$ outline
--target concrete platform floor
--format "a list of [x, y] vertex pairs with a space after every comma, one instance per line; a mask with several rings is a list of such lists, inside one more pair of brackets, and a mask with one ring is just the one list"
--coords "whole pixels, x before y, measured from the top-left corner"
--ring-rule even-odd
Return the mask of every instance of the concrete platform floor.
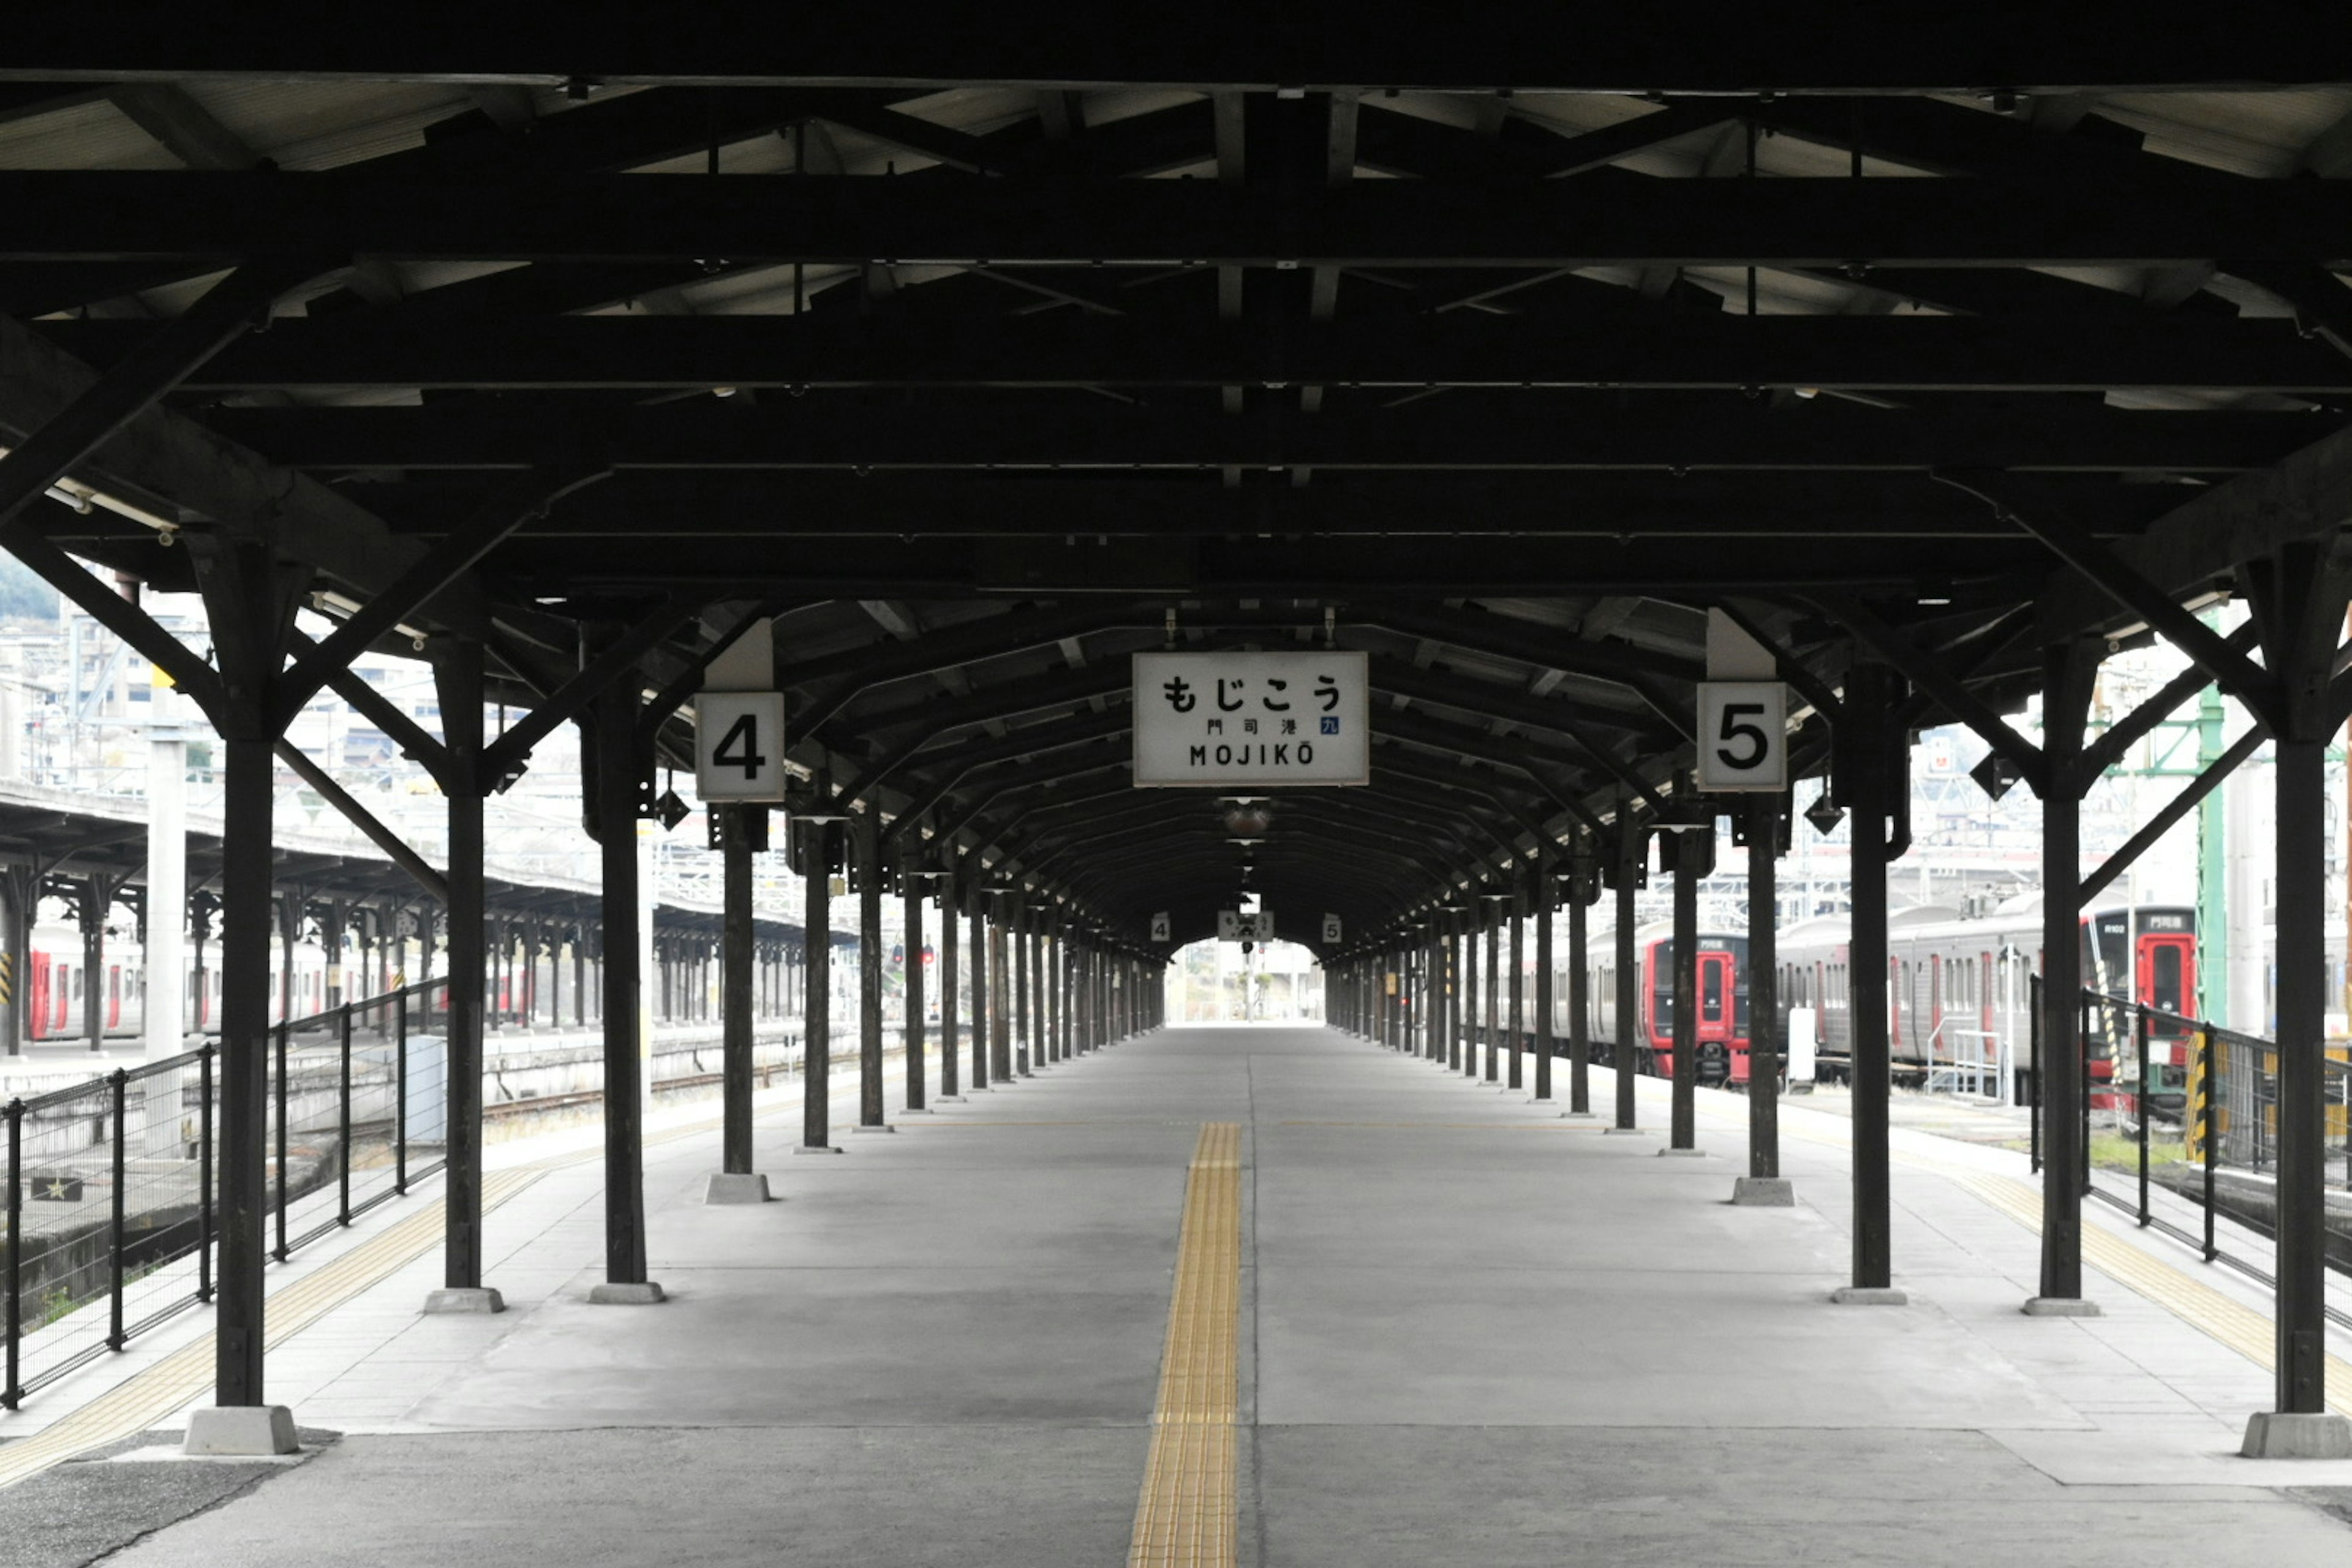
[[[1144, 1468], [1189, 1160], [1202, 1121], [1240, 1121], [1244, 1135], [1238, 1562], [1285, 1568], [1612, 1563], [2080, 1564], [2160, 1558], [2217, 1568], [2352, 1561], [2352, 1465], [2243, 1461], [2231, 1454], [2248, 1412], [2267, 1405], [2269, 1373], [2207, 1327], [2097, 1274], [2098, 1320], [2026, 1319], [2037, 1239], [1969, 1182], [2021, 1177], [2020, 1156], [1898, 1133], [1895, 1308], [1831, 1305], [1848, 1264], [1843, 1121], [1794, 1106], [1785, 1114], [1795, 1208], [1733, 1208], [1744, 1104], [1705, 1095], [1700, 1160], [1656, 1160], [1661, 1137], [1607, 1138], [1546, 1108], [1325, 1029], [1245, 1026], [1167, 1029], [920, 1117], [830, 1160], [789, 1160], [795, 1114], [763, 1118], [760, 1160], [782, 1202], [701, 1206], [716, 1135], [648, 1149], [652, 1272], [672, 1299], [655, 1308], [588, 1305], [602, 1243], [597, 1166], [560, 1165], [490, 1215], [490, 1277], [513, 1308], [497, 1318], [418, 1318], [438, 1263], [428, 1256], [347, 1302], [272, 1355], [272, 1394], [341, 1440], [208, 1490], [204, 1511], [158, 1524], [154, 1451], [67, 1466], [0, 1497], [0, 1541], [62, 1486], [86, 1512], [119, 1494], [144, 1521], [109, 1564], [695, 1563], [1107, 1564], [1125, 1562]], [[2217, 1301], [2253, 1300], [2180, 1252], [2147, 1252]], [[1643, 1119], [1662, 1119], [1664, 1085], [1643, 1081]]]

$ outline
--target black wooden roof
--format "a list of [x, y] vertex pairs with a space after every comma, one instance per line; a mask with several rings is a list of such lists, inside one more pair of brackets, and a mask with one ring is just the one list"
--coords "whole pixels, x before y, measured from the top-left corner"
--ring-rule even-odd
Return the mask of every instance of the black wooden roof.
[[[1784, 644], [1825, 696], [1860, 645], [1907, 668], [1913, 724], [2022, 700], [2053, 637], [2145, 636], [2160, 611], [2117, 589], [2113, 562], [2173, 605], [2231, 589], [2242, 563], [2287, 540], [2331, 541], [2352, 512], [2352, 66], [2316, 16], [2101, 29], [2053, 13], [2010, 30], [1876, 10], [1849, 31], [1595, 22], [1590, 7], [1534, 8], [1500, 26], [1302, 5], [1247, 26], [1196, 26], [1213, 5], [1076, 30], [999, 8], [889, 7], [823, 19], [772, 44], [720, 29], [624, 27], [593, 8], [518, 5], [496, 27], [306, 26], [262, 8], [152, 7], [136, 26], [30, 28], [0, 66], [0, 441], [20, 439], [241, 263], [285, 269], [267, 330], [236, 335], [74, 476], [138, 512], [44, 501], [16, 525], [163, 586], [186, 586], [185, 529], [255, 532], [362, 604], [427, 549], [472, 528], [501, 541], [411, 626], [483, 637], [509, 693], [551, 692], [578, 666], [582, 628], [669, 615], [647, 687], [690, 682], [690, 659], [752, 612], [775, 612], [798, 766], [1056, 895], [1129, 941], [1163, 908], [1189, 940], [1250, 876], [1269, 907], [1376, 931], [1532, 846], [1673, 787], [1713, 605]], [[1235, 846], [1213, 800], [1129, 787], [1126, 654], [1175, 647], [1337, 645], [1370, 653], [1379, 737], [1370, 789], [1292, 793], [1262, 844]]]

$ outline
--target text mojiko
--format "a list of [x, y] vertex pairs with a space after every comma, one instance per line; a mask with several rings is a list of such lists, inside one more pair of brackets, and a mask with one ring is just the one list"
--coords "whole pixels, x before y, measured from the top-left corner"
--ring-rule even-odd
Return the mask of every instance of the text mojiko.
[[1285, 785], [1361, 785], [1369, 783], [1368, 668], [1364, 653], [1329, 652], [1142, 653], [1134, 656], [1134, 783], [1140, 786], [1272, 787]]

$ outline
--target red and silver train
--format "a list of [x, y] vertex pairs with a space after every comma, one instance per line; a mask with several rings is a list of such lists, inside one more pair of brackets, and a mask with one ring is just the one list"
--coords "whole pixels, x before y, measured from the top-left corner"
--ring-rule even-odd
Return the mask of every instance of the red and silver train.
[[[34, 927], [23, 978], [29, 1040], [57, 1043], [87, 1039], [85, 951], [79, 927], [68, 922], [44, 922]], [[134, 936], [108, 937], [102, 951], [101, 1036], [137, 1038], [143, 1033], [146, 988], [143, 952]], [[282, 946], [270, 946], [270, 1021], [302, 1020], [328, 1008], [327, 955], [315, 941], [295, 943], [289, 992]], [[527, 968], [520, 963], [494, 981], [492, 1012], [499, 1017], [526, 1016], [538, 1009], [557, 976], [553, 965], [543, 955]], [[216, 941], [205, 950], [206, 969], [201, 992], [194, 986], [193, 946], [185, 959], [182, 1033], [205, 1034], [216, 1029], [220, 996], [219, 950]], [[374, 976], [362, 973], [356, 951], [345, 958], [346, 997], [362, 999], [383, 989]], [[418, 952], [411, 943], [404, 965], [414, 973]], [[568, 997], [572, 981], [562, 980]]]
[[[1889, 1047], [1895, 1081], [1920, 1088], [1939, 1069], [2006, 1060], [2021, 1079], [2032, 1071], [2030, 977], [2042, 972], [2041, 899], [2033, 895], [2011, 900], [1989, 916], [1969, 919], [1948, 909], [1915, 908], [1889, 917]], [[2126, 995], [2161, 1013], [2189, 1016], [2197, 1006], [2196, 917], [2192, 908], [2168, 905], [2098, 907], [2082, 918], [2082, 984], [2105, 995]], [[1777, 933], [1778, 1007], [1784, 1028], [1792, 1009], [1811, 1009], [1817, 1023], [1816, 1073], [1824, 1082], [1851, 1079], [1851, 921], [1841, 914], [1801, 922]], [[1702, 931], [1697, 957], [1697, 1073], [1701, 1083], [1744, 1085], [1748, 1078], [1749, 992], [1746, 935]], [[1637, 931], [1639, 1022], [1634, 1056], [1640, 1071], [1672, 1076], [1674, 946], [1670, 926], [1660, 922]], [[1604, 929], [1590, 938], [1588, 1032], [1595, 1043], [1614, 1042], [1617, 987], [1613, 940]], [[2131, 1044], [2122, 1020], [2094, 1018], [2089, 1045], [2095, 1103]], [[2152, 1092], [2177, 1089], [2185, 1059], [2185, 1031], [2158, 1026], [2151, 1037]], [[1569, 1021], [1566, 970], [1555, 974], [1555, 1036], [1564, 1039]]]

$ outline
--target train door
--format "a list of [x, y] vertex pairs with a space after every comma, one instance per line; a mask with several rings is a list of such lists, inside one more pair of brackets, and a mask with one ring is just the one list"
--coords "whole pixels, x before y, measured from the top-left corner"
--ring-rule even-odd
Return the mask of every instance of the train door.
[[1696, 957], [1697, 1040], [1699, 1045], [1699, 1071], [1705, 1078], [1711, 1060], [1721, 1060], [1727, 1077], [1744, 1081], [1746, 1075], [1745, 1052], [1735, 1052], [1737, 999], [1734, 963], [1730, 952], [1701, 951]]
[[2141, 933], [2136, 956], [2138, 1000], [2154, 1011], [2170, 1016], [2150, 1019], [2149, 1059], [2151, 1082], [2145, 1087], [2156, 1116], [2178, 1119], [2185, 1103], [2186, 1071], [2192, 1031], [2184, 1021], [2192, 1012], [2195, 998], [2196, 965], [2193, 933], [2167, 931]]
[[107, 1027], [110, 1030], [120, 1028], [121, 1021], [122, 984], [122, 968], [117, 964], [109, 967]]
[[53, 981], [51, 960], [47, 953], [36, 951], [28, 954], [29, 989], [26, 1016], [30, 1033], [36, 1039], [47, 1035], [51, 989]]
[[53, 990], [53, 1008], [50, 1035], [62, 1037], [73, 1031], [75, 1010], [74, 970], [71, 964], [58, 963], [55, 969], [56, 981]]
[[1940, 954], [1930, 953], [1928, 963], [1928, 1007], [1926, 1034], [1923, 1037], [1923, 1057], [1932, 1058], [1939, 1053], [1948, 1058], [1948, 1044], [1943, 1039], [1943, 966]]

